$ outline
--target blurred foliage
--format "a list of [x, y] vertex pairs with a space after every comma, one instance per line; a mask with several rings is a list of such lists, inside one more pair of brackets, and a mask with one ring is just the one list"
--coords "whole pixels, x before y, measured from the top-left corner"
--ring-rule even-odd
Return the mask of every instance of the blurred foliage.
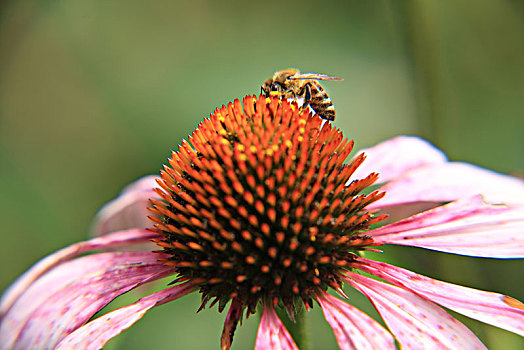
[[[325, 84], [338, 110], [337, 125], [362, 148], [398, 134], [412, 134], [426, 137], [447, 153], [451, 159], [468, 161], [500, 171], [524, 174], [524, 64], [524, 7], [520, 1], [268, 1], [264, 2], [199, 0], [187, 1], [49, 1], [21, 0], [3, 2], [0, 9], [0, 204], [2, 229], [0, 289], [5, 287], [36, 260], [65, 245], [86, 238], [90, 219], [100, 205], [115, 196], [124, 185], [145, 174], [156, 173], [171, 151], [214, 108], [246, 94], [259, 93], [261, 83], [276, 70], [290, 67], [342, 76], [346, 81]], [[107, 348], [203, 348], [217, 348], [224, 316], [207, 310], [194, 317], [198, 297], [193, 295], [150, 312], [130, 330], [110, 343]], [[524, 299], [521, 261], [500, 261], [453, 256], [409, 248], [387, 247], [384, 259], [440, 279], [484, 289], [502, 292]], [[461, 317], [491, 349], [522, 348], [522, 337]], [[335, 348], [334, 336], [316, 307], [309, 323], [314, 348]], [[255, 316], [237, 331], [234, 349], [253, 348], [257, 324]], [[356, 293], [350, 293], [354, 303], [376, 316], [368, 302]]]

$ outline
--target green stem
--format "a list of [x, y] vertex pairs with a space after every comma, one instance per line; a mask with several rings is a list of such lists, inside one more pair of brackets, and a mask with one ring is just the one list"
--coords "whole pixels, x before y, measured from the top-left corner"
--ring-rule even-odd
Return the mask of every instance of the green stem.
[[277, 312], [279, 317], [282, 321], [284, 325], [289, 332], [296, 343], [299, 349], [303, 350], [307, 350], [311, 348], [310, 343], [307, 326], [306, 317], [306, 313], [303, 309], [298, 315], [295, 316], [296, 323], [290, 320], [286, 312], [278, 307]]
[[392, 3], [391, 8], [400, 30], [400, 36], [403, 43], [405, 52], [412, 75], [413, 93], [417, 111], [417, 115], [420, 121], [420, 131], [424, 137], [439, 144], [440, 128], [438, 121], [442, 113], [442, 67], [439, 58], [441, 54], [440, 48], [439, 25], [435, 5], [429, 2], [410, 0], [411, 1]]

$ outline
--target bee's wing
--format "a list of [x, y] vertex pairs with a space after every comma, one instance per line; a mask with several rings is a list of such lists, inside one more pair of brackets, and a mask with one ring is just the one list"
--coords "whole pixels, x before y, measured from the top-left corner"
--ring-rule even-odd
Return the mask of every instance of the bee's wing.
[[289, 77], [289, 79], [296, 80], [306, 79], [319, 80], [327, 80], [342, 81], [343, 79], [338, 77], [326, 74], [312, 73], [299, 73]]

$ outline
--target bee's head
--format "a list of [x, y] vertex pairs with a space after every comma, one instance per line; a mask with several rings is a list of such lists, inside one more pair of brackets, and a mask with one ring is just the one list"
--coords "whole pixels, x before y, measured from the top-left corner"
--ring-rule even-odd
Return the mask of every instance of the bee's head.
[[261, 93], [267, 96], [274, 94], [278, 94], [282, 91], [286, 90], [286, 87], [289, 83], [289, 77], [290, 77], [300, 72], [298, 70], [293, 68], [282, 70], [275, 73], [272, 78], [268, 79], [264, 83], [261, 88]]
[[281, 84], [277, 82], [272, 79], [268, 79], [261, 87], [261, 94], [265, 95], [267, 97], [274, 94], [280, 94], [281, 91], [284, 90]]

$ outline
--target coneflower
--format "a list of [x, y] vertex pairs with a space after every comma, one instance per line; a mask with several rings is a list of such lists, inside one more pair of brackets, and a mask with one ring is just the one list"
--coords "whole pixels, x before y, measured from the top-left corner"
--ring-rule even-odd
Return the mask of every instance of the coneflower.
[[[505, 329], [524, 335], [524, 306], [513, 298], [438, 281], [394, 266], [364, 258], [362, 251], [376, 251], [381, 244], [404, 244], [460, 254], [506, 258], [522, 257], [524, 252], [524, 210], [521, 204], [496, 205], [492, 203], [516, 199], [524, 191], [522, 181], [468, 165], [447, 162], [443, 155], [423, 141], [413, 138], [399, 138], [369, 152], [373, 162], [364, 162], [367, 156], [361, 152], [349, 160], [353, 144], [333, 125], [283, 99], [248, 96], [216, 111], [205, 119], [171, 157], [159, 176], [142, 180], [101, 211], [95, 229], [105, 235], [67, 247], [43, 260], [19, 278], [3, 296], [1, 306], [0, 343], [4, 349], [49, 348], [98, 348], [142, 317], [150, 309], [192, 292], [201, 293], [202, 301], [198, 310], [214, 306], [227, 312], [221, 340], [221, 349], [230, 349], [239, 320], [263, 309], [255, 347], [259, 349], [297, 349], [296, 344], [274, 311], [281, 307], [293, 321], [302, 308], [308, 309], [320, 305], [341, 349], [395, 349], [395, 339], [406, 348], [485, 348], [479, 339], [468, 329], [436, 304]], [[174, 276], [171, 285], [134, 303], [90, 321], [91, 317], [117, 296], [141, 285], [168, 276]], [[354, 287], [370, 299], [384, 320], [389, 330], [345, 301], [344, 283]], [[398, 209], [421, 202], [431, 202], [431, 209], [383, 226], [385, 206]], [[459, 176], [435, 179], [421, 186], [420, 175], [432, 168], [434, 174], [458, 172]], [[146, 198], [151, 198], [152, 227], [144, 229]], [[117, 249], [132, 244], [143, 250], [136, 252], [124, 252]], [[151, 251], [144, 243], [151, 240], [161, 248]], [[478, 174], [477, 179], [461, 184], [469, 173]], [[385, 186], [377, 190], [378, 171]], [[108, 250], [100, 253], [77, 257], [93, 250]], [[439, 191], [438, 187], [457, 188], [453, 191]], [[403, 184], [411, 176], [412, 188]], [[341, 299], [327, 293], [331, 288]], [[368, 168], [375, 163], [376, 173]], [[486, 195], [487, 204], [478, 194]]]

